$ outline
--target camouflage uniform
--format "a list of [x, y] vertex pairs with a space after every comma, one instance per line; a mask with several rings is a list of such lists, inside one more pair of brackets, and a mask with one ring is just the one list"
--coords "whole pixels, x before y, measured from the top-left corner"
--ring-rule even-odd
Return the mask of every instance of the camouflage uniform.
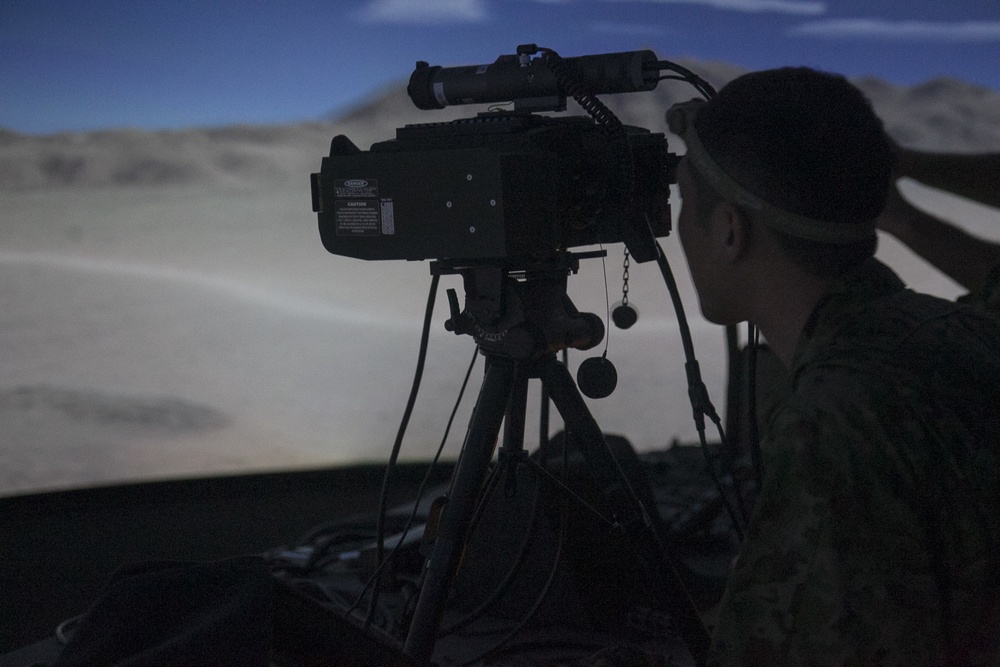
[[763, 444], [765, 478], [746, 539], [722, 601], [713, 638], [713, 655], [720, 665], [1000, 665], [1000, 365], [1000, 321], [992, 313], [909, 291], [890, 269], [873, 259], [836, 284], [817, 306], [800, 339], [792, 365], [793, 395], [770, 419]]

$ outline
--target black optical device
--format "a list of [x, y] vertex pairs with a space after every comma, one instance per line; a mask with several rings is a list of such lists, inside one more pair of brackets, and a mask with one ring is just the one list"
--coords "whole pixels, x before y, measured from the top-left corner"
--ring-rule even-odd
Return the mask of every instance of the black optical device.
[[[486, 372], [466, 437], [420, 578], [420, 590], [401, 649], [408, 665], [430, 665], [443, 632], [442, 621], [503, 427], [503, 461], [521, 463], [529, 380], [541, 380], [546, 410], [550, 400], [564, 418], [608, 503], [612, 526], [623, 531], [648, 568], [656, 608], [670, 617], [699, 665], [707, 654], [708, 634], [649, 518], [652, 514], [635, 493], [623, 493], [629, 484], [564, 364], [555, 358], [558, 350], [594, 348], [604, 337], [604, 325], [597, 315], [578, 312], [566, 292], [567, 280], [581, 258], [604, 255], [606, 251], [570, 252], [570, 247], [624, 242], [635, 261], [664, 260], [655, 239], [670, 232], [669, 184], [675, 181], [677, 157], [669, 152], [664, 134], [622, 124], [595, 95], [652, 90], [662, 68], [679, 72], [686, 80], [697, 81], [693, 73], [644, 51], [563, 59], [550, 50], [526, 45], [488, 65], [445, 69], [418, 62], [407, 89], [417, 107], [428, 110], [455, 104], [511, 102], [513, 106], [450, 122], [407, 125], [396, 130], [396, 137], [362, 151], [345, 136], [336, 136], [318, 174], [312, 174], [312, 196], [323, 244], [333, 254], [364, 259], [431, 260], [432, 275], [461, 274], [467, 296], [462, 310], [455, 290], [448, 291], [451, 316], [445, 327], [458, 335], [472, 335], [485, 358]], [[606, 396], [616, 383], [613, 368], [603, 357], [583, 381], [597, 397]], [[564, 110], [571, 96], [588, 115], [564, 117], [547, 114]], [[490, 655], [522, 628], [523, 624], [473, 662]], [[384, 587], [376, 579], [372, 601]]]
[[[396, 130], [396, 138], [374, 144], [364, 152], [343, 135], [335, 137], [318, 173], [312, 174], [312, 196], [323, 245], [333, 254], [370, 260], [401, 259], [488, 262], [506, 265], [544, 260], [565, 249], [600, 243], [624, 242], [637, 262], [655, 259], [654, 237], [670, 233], [669, 184], [673, 182], [677, 157], [668, 152], [665, 136], [640, 127], [624, 126], [594, 95], [652, 90], [657, 85], [660, 66], [651, 50], [562, 59], [553, 52], [527, 44], [487, 65], [445, 68], [418, 62], [407, 89], [417, 108], [430, 109], [459, 104], [513, 102], [510, 109], [501, 108], [451, 122], [411, 124]], [[561, 117], [541, 113], [565, 110], [567, 97], [574, 97], [590, 115]]]

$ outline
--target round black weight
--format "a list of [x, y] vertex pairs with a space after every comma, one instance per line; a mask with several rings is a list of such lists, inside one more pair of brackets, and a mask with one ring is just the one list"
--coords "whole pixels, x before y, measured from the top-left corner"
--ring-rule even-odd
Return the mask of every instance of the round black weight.
[[630, 304], [618, 304], [612, 311], [611, 317], [616, 326], [620, 329], [628, 329], [637, 322], [639, 314], [637, 309]]
[[617, 385], [617, 372], [613, 364], [604, 357], [594, 357], [585, 360], [580, 364], [577, 374], [577, 383], [581, 392], [589, 398], [594, 399], [604, 398], [612, 394]]

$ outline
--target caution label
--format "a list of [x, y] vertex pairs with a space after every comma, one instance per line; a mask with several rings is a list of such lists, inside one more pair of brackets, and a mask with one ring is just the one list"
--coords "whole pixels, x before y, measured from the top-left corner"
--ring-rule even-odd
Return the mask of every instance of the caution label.
[[367, 199], [337, 199], [334, 204], [336, 234], [342, 236], [376, 236], [380, 234], [381, 227], [380, 214], [380, 204], [377, 200]]

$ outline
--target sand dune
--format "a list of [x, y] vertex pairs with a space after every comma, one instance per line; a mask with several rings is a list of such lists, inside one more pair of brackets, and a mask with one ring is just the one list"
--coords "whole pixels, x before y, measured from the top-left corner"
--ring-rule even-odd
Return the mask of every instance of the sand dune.
[[[36, 193], [0, 194], [0, 207], [12, 213], [0, 258], [0, 347], [0, 390], [18, 395], [39, 389], [90, 397], [94, 391], [119, 406], [178, 401], [209, 408], [226, 417], [227, 426], [174, 433], [75, 419], [45, 403], [33, 412], [7, 407], [0, 445], [0, 454], [9, 464], [0, 471], [0, 486], [8, 491], [125, 478], [385, 459], [410, 388], [430, 274], [425, 263], [368, 263], [330, 256], [320, 246], [311, 211], [295, 211], [303, 193], [283, 187], [242, 197], [247, 208], [265, 213], [239, 216], [239, 235], [216, 223], [219, 198], [215, 193], [179, 188], [161, 191], [153, 202], [122, 197], [116, 210], [104, 190], [61, 197]], [[609, 430], [627, 430], [648, 446], [663, 446], [669, 433], [686, 434], [687, 413], [683, 390], [646, 392], [681, 372], [678, 337], [671, 327], [667, 296], [650, 267], [633, 268], [633, 299], [643, 310], [643, 323], [631, 332], [612, 332], [611, 351], [623, 375], [620, 391], [594, 409]], [[443, 331], [446, 306], [440, 293], [427, 371], [405, 456], [425, 457], [436, 447], [472, 351], [471, 341]], [[605, 309], [601, 264], [593, 259], [570, 284], [580, 308], [601, 312]], [[267, 203], [292, 211], [279, 224], [266, 215]], [[708, 363], [706, 372], [718, 388], [722, 367]], [[705, 338], [721, 346], [721, 336], [704, 326]], [[82, 231], [68, 236], [61, 225], [79, 226]], [[635, 421], [636, 410], [656, 418]], [[453, 278], [441, 286], [462, 289]], [[652, 355], [661, 361], [651, 365], [643, 356]]]
[[[0, 132], [0, 461], [0, 494], [122, 480], [386, 459], [410, 387], [429, 279], [427, 263], [355, 261], [330, 255], [321, 247], [310, 205], [308, 174], [317, 169], [334, 133], [345, 133], [364, 148], [405, 123], [468, 116], [472, 108], [419, 113], [398, 87], [337, 119], [291, 126], [203, 128], [174, 132], [115, 131], [39, 136]], [[655, 266], [632, 267], [631, 297], [643, 314], [634, 330], [611, 332], [609, 356], [619, 368], [619, 390], [591, 407], [607, 431], [625, 433], [642, 450], [693, 437], [675, 317]], [[1000, 150], [1000, 93], [945, 79], [906, 89], [869, 79], [861, 82], [895, 136], [908, 145], [960, 151]], [[439, 294], [427, 369], [404, 456], [424, 458], [436, 447], [473, 350], [471, 339], [444, 332], [444, 287], [463, 288], [450, 277]], [[709, 391], [721, 410], [725, 369], [722, 332], [701, 320], [677, 242], [664, 241], [686, 304]], [[979, 234], [1000, 240], [998, 212], [911, 184], [907, 196]], [[609, 102], [625, 122], [662, 130], [662, 110], [672, 101], [692, 96], [685, 86], [664, 83], [652, 94], [619, 96]], [[952, 298], [961, 290], [887, 238], [879, 253], [917, 288]], [[580, 309], [605, 314], [604, 264], [590, 259], [570, 282], [570, 293]], [[621, 248], [611, 248], [606, 264], [611, 302], [620, 298]], [[729, 65], [688, 63], [718, 85], [740, 72]], [[467, 397], [448, 449], [454, 455], [474, 396]], [[574, 352], [572, 366], [590, 355]]]

